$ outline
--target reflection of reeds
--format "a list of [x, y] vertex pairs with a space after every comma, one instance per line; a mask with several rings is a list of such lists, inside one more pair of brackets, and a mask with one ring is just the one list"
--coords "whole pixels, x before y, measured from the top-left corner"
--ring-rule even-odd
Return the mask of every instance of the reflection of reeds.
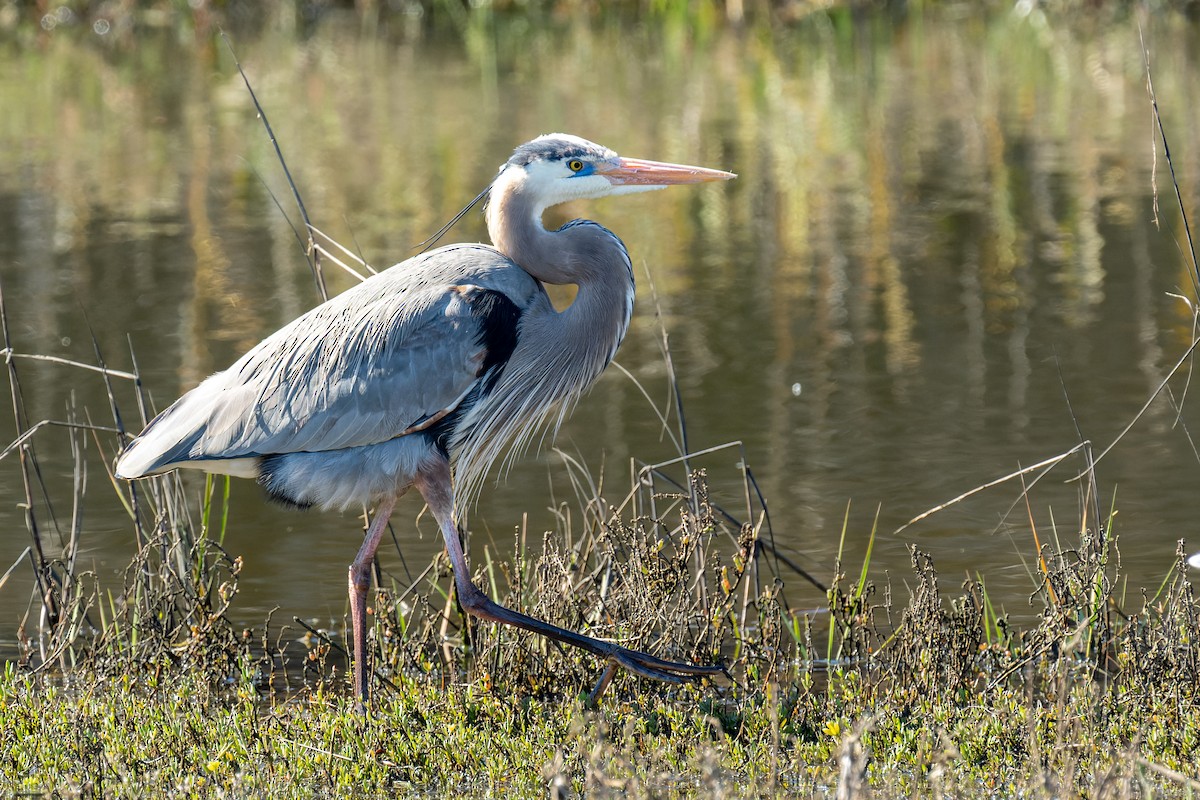
[[[1112, 32], [1087, 38], [1053, 24], [1002, 20], [954, 30], [955, 36], [859, 31], [849, 40], [813, 21], [783, 34], [687, 40], [657, 60], [642, 52], [652, 43], [628, 30], [574, 25], [557, 38], [535, 26], [492, 29], [509, 60], [499, 65], [494, 101], [466, 54], [423, 44], [357, 46], [356, 33], [328, 24], [316, 32], [302, 61], [288, 38], [247, 38], [236, 43], [297, 155], [297, 182], [311, 194], [323, 228], [380, 266], [405, 255], [490, 179], [499, 157], [521, 136], [555, 126], [588, 133], [633, 154], [744, 164], [750, 189], [664, 200], [668, 211], [649, 226], [634, 209], [605, 206], [599, 215], [632, 240], [653, 268], [678, 342], [703, 362], [729, 363], [730, 351], [703, 318], [691, 319], [679, 307], [695, 286], [766, 308], [759, 350], [752, 366], [780, 374], [783, 387], [802, 375], [816, 425], [837, 418], [831, 395], [859, 384], [864, 343], [881, 342], [897, 397], [911, 396], [911, 376], [954, 341], [974, 393], [988, 387], [986, 347], [995, 336], [1007, 338], [1013, 357], [1008, 395], [1014, 418], [1028, 417], [1028, 334], [1046, 312], [1078, 327], [1095, 318], [1107, 279], [1100, 255], [1105, 229], [1137, 217], [1148, 158], [1139, 128], [1099, 124], [1127, 106], [1142, 83], [1129, 44]], [[56, 204], [60, 240], [76, 239], [100, 208], [133, 208], [135, 226], [212, 225], [197, 209], [228, 199], [239, 205], [246, 230], [193, 229], [198, 259], [215, 266], [183, 307], [202, 340], [255, 339], [313, 301], [283, 227], [250, 172], [278, 175], [251, 115], [228, 111], [248, 107], [221, 48], [202, 48], [189, 71], [160, 68], [177, 57], [178, 44], [145, 40], [139, 64], [121, 72], [91, 49], [59, 35], [47, 51], [21, 53], [20, 80], [4, 84], [6, 106], [39, 109], [35, 96], [61, 100], [21, 127], [0, 123], [0, 146], [17, 153], [28, 139], [59, 142], [54, 160], [35, 147], [36, 187]], [[187, 384], [238, 348], [218, 341], [219, 351], [164, 361], [197, 365], [180, 382]], [[915, 264], [944, 264], [963, 239], [975, 242], [951, 272], [914, 273]], [[125, 330], [133, 315], [164, 312], [115, 302], [112, 328]], [[781, 430], [795, 427], [783, 398], [770, 397], [768, 409]], [[155, 118], [163, 110], [190, 122], [176, 140]], [[190, 159], [187, 195], [178, 192], [179, 152], [212, 154]], [[1186, 93], [1176, 70], [1167, 70], [1160, 91], [1173, 99]], [[266, 231], [272, 246], [230, 253], [231, 246]], [[931, 182], [956, 205], [924, 206]], [[1164, 24], [1156, 35], [1185, 49], [1184, 33]], [[264, 294], [290, 306], [245, 313]], [[1150, 319], [1147, 330], [1178, 330], [1179, 319]], [[74, 310], [48, 297], [44, 308], [61, 319]], [[463, 238], [481, 237], [480, 220], [468, 217]], [[953, 316], [929, 319], [929, 306], [951, 307]], [[214, 64], [227, 78], [215, 88], [206, 79]], [[1092, 69], [1054, 72], [1056, 59]], [[517, 101], [515, 79], [537, 91]], [[618, 119], [604, 114], [615, 105], [634, 112]], [[809, 363], [841, 365], [841, 371], [810, 370]], [[455, 78], [446, 80], [438, 64], [448, 62]], [[22, 280], [12, 290], [37, 292]], [[1162, 313], [1149, 302], [1138, 313]]]

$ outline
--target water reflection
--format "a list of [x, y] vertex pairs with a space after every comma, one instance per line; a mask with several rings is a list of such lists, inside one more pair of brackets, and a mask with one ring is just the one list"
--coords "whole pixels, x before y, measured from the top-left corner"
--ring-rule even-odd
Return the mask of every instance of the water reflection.
[[[829, 568], [848, 503], [851, 559], [861, 554], [878, 506], [882, 532], [975, 485], [1073, 447], [1080, 434], [1107, 445], [1190, 344], [1190, 315], [1165, 293], [1192, 286], [1159, 158], [1159, 211], [1152, 200], [1153, 145], [1136, 28], [1127, 22], [1081, 25], [1033, 19], [812, 19], [783, 30], [733, 31], [557, 19], [534, 25], [478, 15], [455, 38], [379, 38], [331, 21], [300, 37], [272, 31], [234, 38], [317, 224], [379, 267], [402, 259], [484, 185], [514, 144], [551, 129], [576, 132], [632, 155], [729, 167], [742, 176], [730, 186], [567, 208], [556, 219], [586, 214], [617, 230], [629, 246], [641, 284], [640, 307], [619, 360], [666, 406], [659, 322], [668, 330], [694, 448], [742, 438], [769, 501], [780, 546], [818, 571]], [[161, 406], [317, 301], [312, 279], [273, 197], [289, 209], [287, 188], [226, 50], [205, 36], [192, 45], [163, 32], [118, 49], [83, 35], [47, 35], [34, 44], [0, 46], [0, 172], [0, 272], [19, 349], [90, 360], [92, 331], [110, 364], [129, 368], [128, 335], [148, 385]], [[262, 504], [253, 485], [237, 484], [229, 548], [245, 555], [247, 618], [278, 604], [289, 612], [340, 617], [356, 521], [327, 515], [282, 515]], [[1191, 537], [1196, 460], [1176, 412], [1161, 402], [1100, 467], [1105, 506], [1116, 489], [1125, 565], [1137, 584], [1158, 582], [1180, 537]], [[906, 575], [908, 542], [930, 550], [950, 584], [978, 569], [1009, 610], [1020, 611], [1033, 584], [1025, 570], [1033, 549], [1025, 513], [1009, 514], [1018, 489], [1009, 486], [978, 497], [876, 546], [876, 574]], [[630, 457], [654, 462], [674, 455], [639, 388], [615, 372], [582, 405], [558, 442], [621, 490]], [[1145, 20], [1159, 94], [1189, 209], [1197, 207], [1200, 113], [1188, 97], [1198, 46], [1196, 28], [1169, 17]], [[556, 457], [546, 452], [519, 465], [503, 488], [484, 497], [474, 524], [476, 548], [493, 538], [503, 550], [525, 511], [534, 528], [554, 525], [547, 506], [571, 496]], [[104, 454], [94, 452], [84, 534], [103, 578], [125, 564], [133, 547], [126, 520], [97, 469]], [[26, 401], [36, 416], [59, 417], [73, 394], [98, 417], [106, 416], [103, 386], [90, 376], [22, 366]], [[1040, 485], [1031, 504], [1038, 525], [1069, 537], [1080, 516], [1069, 469]], [[0, 562], [12, 563], [26, 543], [15, 466], [6, 465]], [[69, 479], [66, 439], [52, 431], [37, 443], [55, 491]], [[9, 584], [0, 595], [0, 618], [16, 618], [29, 586]], [[423, 563], [439, 544], [432, 530], [406, 547], [407, 563]], [[739, 490], [731, 459], [710, 463], [718, 489]], [[454, 235], [465, 241], [484, 237], [482, 218], [472, 213]], [[329, 275], [334, 292], [353, 279]]]

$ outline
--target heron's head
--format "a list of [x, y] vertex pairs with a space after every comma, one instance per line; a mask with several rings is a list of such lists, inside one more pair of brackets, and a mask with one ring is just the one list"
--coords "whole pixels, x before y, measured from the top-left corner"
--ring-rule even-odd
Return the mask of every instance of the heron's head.
[[651, 190], [677, 184], [690, 184], [731, 179], [734, 173], [692, 166], [620, 157], [610, 149], [573, 135], [554, 133], [544, 135], [518, 147], [502, 167], [492, 187], [493, 198], [508, 192], [519, 192], [529, 198], [538, 210], [576, 199], [590, 199]]

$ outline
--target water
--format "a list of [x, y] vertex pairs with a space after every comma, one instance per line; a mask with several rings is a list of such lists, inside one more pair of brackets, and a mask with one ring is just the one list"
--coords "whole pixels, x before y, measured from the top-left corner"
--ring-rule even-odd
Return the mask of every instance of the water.
[[[586, 214], [620, 233], [632, 254], [640, 284], [638, 312], [618, 359], [662, 408], [669, 405], [659, 323], [667, 330], [694, 450], [740, 439], [770, 506], [778, 548], [827, 578], [846, 518], [848, 560], [861, 559], [873, 524], [879, 532], [870, 572], [902, 593], [910, 543], [932, 552], [948, 588], [977, 572], [1003, 607], [1021, 616], [1034, 589], [1031, 513], [1042, 541], [1075, 540], [1080, 516], [1075, 457], [1039, 482], [1026, 509], [1015, 481], [979, 494], [895, 535], [907, 520], [972, 488], [1090, 440], [1102, 451], [1137, 413], [1190, 343], [1191, 313], [1172, 292], [1194, 297], [1179, 215], [1154, 138], [1135, 19], [1071, 22], [1004, 14], [982, 19], [950, 13], [909, 17], [814, 16], [791, 26], [738, 32], [661, 22], [473, 17], [447, 36], [366, 30], [353, 18], [288, 31], [274, 22], [233, 37], [316, 224], [381, 267], [402, 259], [481, 189], [515, 144], [554, 129], [578, 133], [630, 155], [733, 169], [738, 181], [577, 205], [553, 212], [554, 221]], [[131, 341], [146, 384], [161, 407], [317, 301], [312, 277], [272, 195], [291, 213], [287, 185], [224, 45], [210, 36], [165, 29], [123, 39], [77, 26], [0, 42], [0, 274], [17, 350], [92, 361], [92, 334], [111, 367], [129, 370]], [[1161, 397], [1098, 466], [1102, 509], [1113, 503], [1130, 601], [1167, 572], [1179, 537], [1195, 543], [1196, 411], [1182, 374], [1169, 384], [1182, 413]], [[353, 515], [284, 513], [265, 504], [253, 483], [235, 482], [227, 548], [246, 562], [237, 614], [256, 623], [271, 609], [326, 621], [344, 614], [345, 568], [359, 542]], [[623, 496], [632, 457], [649, 463], [676, 455], [651, 406], [628, 377], [611, 369], [564, 428], [557, 443]], [[1184, 201], [1194, 214], [1200, 182], [1200, 107], [1190, 100], [1200, 47], [1197, 27], [1171, 16], [1142, 21]], [[555, 524], [549, 507], [572, 498], [561, 459], [548, 448], [523, 460], [499, 488], [486, 493], [472, 522], [474, 554], [491, 541], [506, 554], [525, 512], [533, 532]], [[87, 441], [88, 482], [79, 517], [83, 564], [114, 588], [134, 549], [128, 520], [102, 470], [113, 440]], [[95, 376], [56, 365], [18, 364], [31, 418], [65, 419], [68, 403], [109, 425], [104, 386]], [[49, 427], [35, 439], [60, 527], [70, 526], [72, 461], [66, 432]], [[17, 461], [0, 462], [0, 569], [14, 562], [28, 543]], [[11, 641], [30, 602], [30, 569], [20, 565], [0, 592], [0, 641]], [[735, 505], [740, 489], [736, 450], [706, 459], [718, 498]], [[418, 572], [441, 545], [428, 520], [403, 541], [406, 563]], [[793, 605], [817, 605], [821, 596], [798, 581], [788, 588]], [[482, 218], [470, 214], [450, 237], [483, 239]], [[403, 534], [420, 509], [412, 501], [396, 517]], [[118, 381], [118, 399], [132, 416], [132, 387]]]

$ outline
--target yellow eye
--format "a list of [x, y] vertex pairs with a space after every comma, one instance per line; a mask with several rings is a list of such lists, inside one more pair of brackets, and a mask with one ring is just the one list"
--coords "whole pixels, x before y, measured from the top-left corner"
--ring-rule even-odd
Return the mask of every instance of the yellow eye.
[[584, 166], [583, 162], [578, 159], [573, 159], [568, 162], [568, 168], [574, 172], [578, 172], [582, 170]]

